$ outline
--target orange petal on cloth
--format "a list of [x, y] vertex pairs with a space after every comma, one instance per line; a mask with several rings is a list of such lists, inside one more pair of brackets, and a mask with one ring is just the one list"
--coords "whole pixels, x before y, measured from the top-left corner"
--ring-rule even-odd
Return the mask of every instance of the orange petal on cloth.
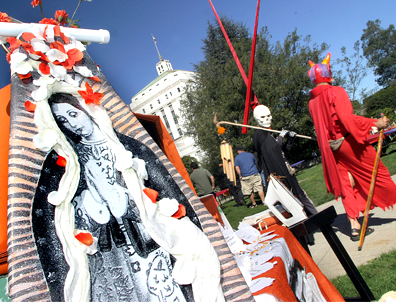
[[156, 203], [157, 201], [158, 196], [158, 192], [150, 188], [147, 188], [143, 189], [143, 191], [150, 199], [153, 203]]
[[179, 204], [179, 208], [177, 212], [171, 216], [174, 218], [179, 219], [185, 216], [186, 214], [186, 210], [184, 206], [185, 205]]
[[9, 43], [9, 49], [12, 50], [17, 48], [21, 45], [21, 41], [18, 39], [14, 37], [10, 37], [5, 40]]
[[99, 82], [101, 82], [101, 79], [99, 77], [95, 76], [91, 77], [89, 77], [89, 79]]
[[24, 103], [25, 109], [29, 112], [34, 112], [36, 108], [36, 105], [33, 103], [29, 101], [27, 101]]
[[18, 74], [18, 75], [21, 80], [26, 79], [31, 77], [31, 75], [32, 74], [28, 73], [24, 75], [22, 74]]
[[67, 160], [63, 157], [58, 155], [58, 160], [57, 158], [56, 164], [59, 166], [64, 167], [66, 166]]
[[73, 48], [68, 51], [67, 52], [68, 57], [75, 61], [76, 62], [77, 62], [83, 59], [83, 53], [79, 50], [77, 48]]
[[[60, 30], [60, 26], [59, 25], [54, 27], [54, 35], [56, 36], [60, 36], [64, 42], [65, 44], [69, 44], [70, 42], [69, 38], [63, 34], [64, 33]], [[57, 18], [56, 15], [55, 17]], [[58, 10], [57, 12], [59, 12]], [[67, 17], [67, 14], [66, 15]]]
[[93, 241], [93, 237], [90, 233], [82, 232], [75, 235], [75, 238], [85, 245], [89, 246], [92, 245]]
[[93, 91], [87, 81], [85, 84], [86, 88], [86, 92], [84, 91], [78, 91], [78, 92], [82, 97], [87, 105], [92, 103], [98, 105], [100, 104], [100, 100], [103, 96], [105, 94], [97, 92], [93, 92]]
[[64, 53], [66, 53], [64, 46], [61, 42], [57, 41], [50, 43], [50, 48], [52, 49], [56, 49]]
[[28, 32], [24, 32], [22, 35], [23, 40], [30, 42], [33, 38], [35, 38], [37, 37], [33, 34]]
[[50, 68], [47, 64], [42, 62], [41, 64], [40, 62], [39, 69], [43, 74], [48, 75], [50, 74]]

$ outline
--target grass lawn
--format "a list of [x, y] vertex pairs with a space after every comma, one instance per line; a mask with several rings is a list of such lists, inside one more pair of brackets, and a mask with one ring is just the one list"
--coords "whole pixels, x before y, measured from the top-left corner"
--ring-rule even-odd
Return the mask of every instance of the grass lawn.
[[[363, 278], [372, 292], [377, 302], [381, 297], [381, 296], [390, 291], [396, 291], [396, 285], [395, 277], [396, 267], [396, 250], [393, 251], [382, 255], [378, 258], [371, 260], [368, 264], [359, 266], [358, 269]], [[347, 275], [344, 275], [331, 280], [331, 281], [343, 297], [357, 297], [359, 295], [354, 286]]]

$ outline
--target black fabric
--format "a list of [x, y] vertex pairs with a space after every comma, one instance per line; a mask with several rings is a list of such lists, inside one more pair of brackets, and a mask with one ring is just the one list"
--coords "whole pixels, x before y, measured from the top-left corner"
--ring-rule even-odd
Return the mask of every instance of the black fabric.
[[302, 203], [307, 216], [311, 216], [317, 213], [317, 211], [315, 207], [300, 187], [296, 178], [290, 174], [285, 162], [281, 148], [276, 140], [269, 132], [262, 130], [255, 130], [253, 137], [253, 144], [259, 158], [260, 169], [264, 172], [265, 179], [268, 180], [269, 175], [272, 174], [279, 177], [282, 182]]
[[[54, 222], [54, 213], [55, 207], [47, 201], [49, 193], [58, 189], [59, 182], [64, 173], [65, 169], [56, 164], [58, 156], [54, 151], [51, 151], [45, 160], [33, 202], [32, 217], [33, 232], [38, 252], [42, 266], [49, 288], [51, 297], [53, 301], [63, 301], [63, 288], [65, 280], [69, 267], [64, 257], [62, 246], [56, 233]], [[138, 141], [132, 138], [121, 134], [117, 134], [121, 143], [136, 156], [145, 161], [149, 180], [145, 181], [145, 186], [154, 189], [159, 193], [158, 200], [165, 197], [178, 199], [177, 200], [186, 207], [186, 214], [195, 225], [202, 230], [198, 217], [187, 199], [162, 163], [150, 148]], [[119, 245], [123, 245], [125, 238], [121, 238], [116, 225], [111, 226], [107, 223], [100, 231], [100, 249], [107, 250], [112, 249], [112, 238]], [[138, 246], [137, 251], [143, 257], [159, 246], [152, 240], [146, 242], [146, 247]], [[191, 286], [181, 286], [182, 292], [189, 301], [193, 301], [191, 289]], [[76, 215], [76, 224], [84, 224], [78, 220], [78, 215]], [[128, 228], [127, 232], [132, 235], [133, 228]], [[76, 195], [80, 193], [82, 188], [78, 188]], [[84, 182], [80, 181], [80, 185], [84, 186]], [[98, 253], [90, 257], [98, 257]]]

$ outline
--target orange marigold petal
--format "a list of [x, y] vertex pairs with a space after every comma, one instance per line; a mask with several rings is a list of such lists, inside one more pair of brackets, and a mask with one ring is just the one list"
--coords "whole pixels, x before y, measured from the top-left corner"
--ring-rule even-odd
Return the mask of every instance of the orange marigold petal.
[[27, 101], [24, 103], [25, 109], [29, 112], [34, 112], [36, 108], [36, 105], [33, 103], [29, 101]]
[[99, 77], [95, 76], [91, 77], [89, 77], [89, 79], [99, 82], [101, 82], [101, 79]]
[[171, 216], [174, 218], [179, 219], [185, 216], [186, 214], [186, 210], [184, 206], [185, 205], [179, 204], [179, 208], [177, 212]]
[[31, 77], [31, 75], [32, 74], [28, 73], [24, 75], [22, 74], [18, 74], [18, 75], [21, 80], [26, 79]]
[[21, 37], [24, 38], [22, 39], [29, 42], [34, 38], [36, 38], [34, 34], [29, 32], [24, 32]]
[[75, 235], [75, 238], [81, 242], [82, 243], [88, 246], [92, 245], [93, 241], [93, 237], [90, 233], [82, 232]]
[[217, 131], [219, 134], [224, 134], [225, 132], [225, 128], [223, 127], [219, 127], [218, 126]]
[[41, 64], [40, 62], [39, 69], [43, 74], [48, 75], [50, 74], [50, 68], [47, 64], [42, 62]]
[[158, 196], [158, 192], [150, 188], [147, 188], [143, 189], [143, 191], [150, 199], [153, 203], [156, 203], [157, 201]]
[[73, 59], [76, 63], [77, 62], [83, 59], [83, 53], [79, 50], [75, 48], [71, 49], [67, 52], [68, 57]]
[[67, 160], [63, 157], [59, 155], [58, 156], [56, 163], [58, 166], [65, 167], [67, 162]]

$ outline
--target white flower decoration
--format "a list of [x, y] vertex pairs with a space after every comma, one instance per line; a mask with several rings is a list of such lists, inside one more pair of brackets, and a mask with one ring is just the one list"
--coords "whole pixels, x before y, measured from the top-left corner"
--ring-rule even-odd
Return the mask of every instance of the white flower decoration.
[[48, 198], [47, 199], [49, 203], [55, 206], [57, 206], [61, 204], [66, 198], [66, 193], [57, 191], [52, 191], [52, 192], [48, 194]]
[[47, 76], [43, 76], [38, 79], [39, 80], [35, 80], [34, 79], [33, 84], [37, 86], [40, 86], [40, 88], [36, 90], [31, 93], [32, 98], [36, 101], [46, 100], [52, 93], [52, 84], [54, 84], [55, 80], [54, 78]]
[[92, 71], [87, 67], [85, 66], [75, 66], [74, 64], [73, 69], [73, 70], [85, 77], [93, 77]]
[[158, 203], [158, 208], [160, 213], [165, 216], [170, 217], [177, 212], [179, 208], [179, 204], [177, 200], [176, 199], [162, 198]]
[[54, 61], [64, 62], [68, 57], [69, 56], [65, 53], [57, 49], [50, 49], [50, 50], [46, 52], [47, 57], [50, 62], [56, 62]]
[[11, 70], [19, 74], [23, 74], [24, 75], [32, 71], [33, 69], [32, 67], [26, 59], [27, 59], [27, 55], [17, 52], [15, 52], [10, 55], [11, 60]]
[[34, 38], [31, 40], [31, 44], [35, 52], [36, 51], [42, 51], [40, 52], [45, 53], [50, 50], [50, 47], [44, 42], [42, 38]]
[[51, 150], [53, 146], [55, 146], [57, 142], [58, 137], [58, 133], [55, 131], [51, 129], [43, 129], [45, 130], [39, 132], [38, 134], [34, 136], [33, 141], [35, 147], [45, 152], [47, 152]]

